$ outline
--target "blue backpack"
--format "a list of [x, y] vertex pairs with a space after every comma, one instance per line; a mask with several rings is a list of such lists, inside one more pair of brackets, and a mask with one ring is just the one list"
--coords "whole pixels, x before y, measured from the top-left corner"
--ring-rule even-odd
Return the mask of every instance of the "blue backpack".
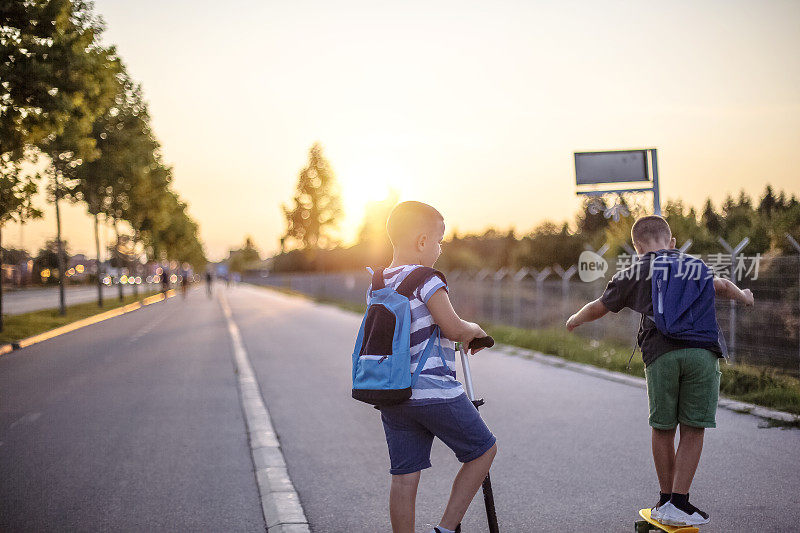
[[715, 309], [715, 293], [713, 281], [713, 271], [701, 260], [676, 251], [658, 252], [652, 261], [651, 275], [652, 287], [653, 319], [658, 330], [667, 337], [678, 340], [713, 343], [721, 340]]
[[418, 267], [411, 271], [395, 290], [385, 286], [382, 269], [375, 269], [373, 276], [372, 285], [368, 298], [368, 306], [361, 325], [352, 357], [352, 398], [374, 405], [390, 405], [400, 403], [410, 398], [415, 384], [431, 352], [437, 344], [435, 340], [440, 335], [439, 328], [435, 328], [421, 356], [413, 375], [410, 370], [411, 359], [410, 350], [410, 329], [411, 323], [410, 302], [416, 289], [433, 275], [439, 276], [446, 283], [444, 275], [432, 268]]

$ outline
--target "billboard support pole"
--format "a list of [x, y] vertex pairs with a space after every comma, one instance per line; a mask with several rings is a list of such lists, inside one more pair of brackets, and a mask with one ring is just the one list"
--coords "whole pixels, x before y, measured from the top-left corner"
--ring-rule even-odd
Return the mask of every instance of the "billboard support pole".
[[652, 162], [653, 204], [654, 210], [654, 214], [660, 216], [662, 215], [660, 200], [657, 158], [657, 150], [654, 148], [650, 149]]

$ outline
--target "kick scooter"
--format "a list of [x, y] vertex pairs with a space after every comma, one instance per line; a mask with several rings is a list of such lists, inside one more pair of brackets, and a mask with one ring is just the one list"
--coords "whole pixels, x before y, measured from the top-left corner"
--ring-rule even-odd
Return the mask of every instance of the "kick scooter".
[[[470, 371], [468, 350], [472, 349], [483, 348], [491, 348], [494, 344], [494, 339], [487, 335], [486, 337], [478, 338], [472, 340], [466, 349], [462, 342], [460, 345], [460, 353], [466, 391], [467, 395], [469, 399], [477, 409], [485, 403], [484, 398], [476, 399]], [[490, 477], [487, 471], [487, 475], [482, 484], [485, 505], [490, 533], [499, 533], [499, 529], [497, 519]]]

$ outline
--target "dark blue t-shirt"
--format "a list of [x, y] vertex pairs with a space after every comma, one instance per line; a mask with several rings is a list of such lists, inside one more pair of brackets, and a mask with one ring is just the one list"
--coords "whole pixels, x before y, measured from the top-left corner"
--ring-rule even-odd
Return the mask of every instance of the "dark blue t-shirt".
[[722, 350], [718, 342], [709, 343], [679, 340], [667, 337], [660, 332], [651, 318], [653, 315], [651, 273], [652, 258], [656, 256], [657, 252], [649, 252], [639, 257], [630, 267], [616, 273], [609, 282], [600, 300], [608, 310], [616, 313], [626, 307], [643, 315], [637, 337], [638, 344], [641, 349], [644, 364], [648, 365], [665, 353], [675, 350], [689, 348], [703, 348], [712, 351], [722, 358]]

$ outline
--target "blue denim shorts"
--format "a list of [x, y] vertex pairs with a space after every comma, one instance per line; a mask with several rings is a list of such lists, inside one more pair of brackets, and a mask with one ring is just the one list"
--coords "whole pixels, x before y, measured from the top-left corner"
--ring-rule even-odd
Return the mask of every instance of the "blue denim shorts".
[[471, 461], [481, 456], [495, 444], [496, 439], [480, 417], [478, 411], [464, 394], [449, 402], [422, 405], [413, 405], [403, 404], [381, 407], [381, 416], [388, 446], [391, 466], [389, 474], [396, 475], [412, 473], [431, 467], [430, 456], [433, 438], [437, 437], [453, 451], [459, 461], [463, 463]]

